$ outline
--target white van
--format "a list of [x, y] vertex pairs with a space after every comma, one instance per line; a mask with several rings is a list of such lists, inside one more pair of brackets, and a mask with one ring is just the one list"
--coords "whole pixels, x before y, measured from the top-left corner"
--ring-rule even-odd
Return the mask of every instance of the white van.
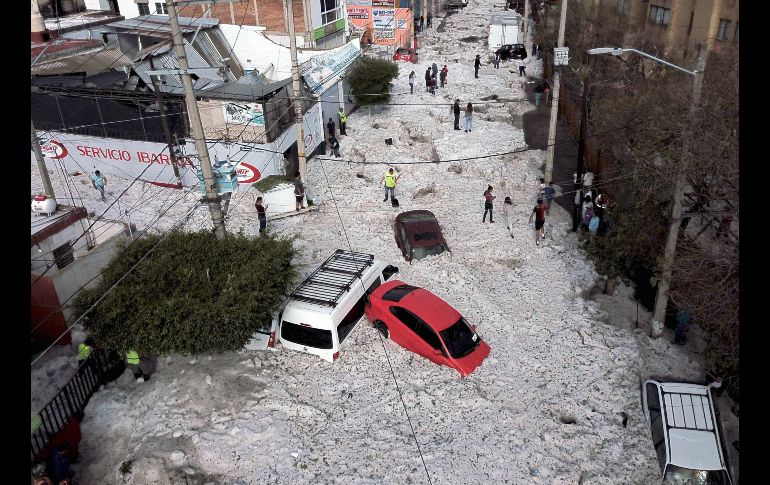
[[494, 52], [502, 46], [510, 44], [524, 44], [523, 33], [523, 16], [516, 14], [507, 14], [505, 15], [494, 15], [491, 17], [488, 29], [488, 47], [491, 52]]
[[398, 272], [398, 268], [380, 260], [375, 259], [373, 255], [342, 250], [338, 250], [292, 292], [278, 317], [279, 325], [279, 339], [284, 348], [317, 355], [331, 363], [339, 358], [339, 351], [346, 338], [353, 330], [363, 315], [367, 295]]

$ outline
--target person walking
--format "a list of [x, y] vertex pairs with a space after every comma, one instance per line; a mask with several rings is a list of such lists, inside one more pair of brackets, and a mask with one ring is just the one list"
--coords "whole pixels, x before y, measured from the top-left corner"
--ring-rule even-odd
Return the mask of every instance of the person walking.
[[408, 77], [410, 88], [410, 94], [413, 94], [414, 84], [416, 76], [415, 72], [413, 71], [412, 70]]
[[425, 77], [426, 87], [426, 91], [430, 91], [431, 70], [431, 68], [430, 67], [426, 69]]
[[501, 59], [502, 52], [502, 48], [500, 48], [495, 51], [494, 67], [495, 69], [499, 69], [499, 67]]
[[447, 79], [448, 71], [447, 65], [444, 65], [440, 72], [440, 79], [442, 89], [447, 83]]
[[93, 344], [90, 338], [88, 338], [83, 342], [78, 345], [78, 369], [77, 373], [81, 374], [85, 371], [86, 367], [92, 363], [88, 360], [93, 350]]
[[461, 110], [459, 104], [459, 99], [456, 99], [456, 100], [452, 108], [454, 115], [454, 130], [460, 130], [459, 123], [460, 112]]
[[431, 67], [432, 75], [432, 77], [437, 78], [438, 76], [438, 68], [436, 63], [433, 63]]
[[536, 109], [538, 109], [540, 104], [543, 93], [543, 88], [542, 84], [538, 83], [534, 88], [535, 103]]
[[551, 91], [550, 85], [546, 82], [544, 83], [543, 84], [543, 90], [546, 107], [550, 107], [551, 105], [550, 95]]
[[343, 135], [347, 135], [346, 130], [347, 115], [345, 114], [344, 109], [343, 107], [339, 107], [338, 114], [338, 118], [340, 126], [340, 134]]
[[331, 117], [326, 125], [327, 129], [329, 138], [330, 137], [335, 136], [336, 130], [336, 126]]
[[583, 183], [583, 188], [584, 192], [591, 195], [593, 200], [594, 196], [593, 191], [593, 187], [594, 175], [590, 168], [591, 167], [587, 167], [582, 179]]
[[471, 132], [472, 127], [473, 109], [472, 103], [469, 102], [467, 105], [465, 115], [465, 132]]
[[301, 179], [301, 175], [299, 171], [295, 172], [294, 185], [294, 191], [295, 199], [296, 211], [298, 211], [305, 208], [304, 204], [305, 188], [303, 181]]
[[484, 224], [486, 218], [487, 212], [489, 213], [490, 223], [494, 223], [493, 216], [493, 202], [496, 197], [492, 195], [493, 187], [490, 185], [484, 193], [483, 195], [485, 199], [484, 212], [482, 221]]
[[436, 77], [432, 75], [431, 76], [428, 82], [429, 83], [428, 88], [429, 92], [435, 96], [436, 86]]
[[70, 444], [66, 442], [62, 442], [56, 449], [52, 455], [51, 460], [51, 477], [55, 484], [70, 483], [74, 475], [72, 470], [69, 456], [70, 452]]
[[419, 30], [417, 31], [422, 32], [424, 28], [424, 16], [420, 16], [419, 29]]
[[263, 197], [257, 197], [255, 204], [255, 209], [256, 207], [258, 217], [259, 225], [259, 232], [262, 233], [266, 231], [266, 221], [267, 223], [266, 214], [266, 210], [269, 204], [263, 206]]
[[582, 213], [581, 222], [581, 240], [584, 240], [589, 230], [589, 226], [591, 221], [594, 216], [593, 206], [591, 194], [586, 192], [583, 201]]
[[432, 28], [432, 21], [433, 17], [431, 12], [428, 12], [427, 17], [427, 28]]
[[96, 170], [90, 178], [93, 187], [98, 190], [101, 196], [101, 200], [104, 201], [106, 200], [105, 195], [105, 190], [107, 181], [106, 177], [103, 176], [99, 170]]
[[513, 219], [514, 213], [512, 199], [507, 195], [504, 200], [503, 210], [506, 218], [507, 228], [509, 231], [511, 238], [514, 238], [513, 227]]
[[385, 203], [388, 199], [388, 195], [389, 193], [391, 198], [395, 198], [394, 193], [398, 178], [393, 168], [389, 168], [386, 173], [382, 178], [380, 182], [381, 184], [384, 180], [385, 194], [384, 192], [385, 197], [383, 201]]
[[337, 159], [341, 157], [339, 150], [339, 142], [333, 135], [330, 139], [329, 143], [334, 155]]
[[543, 204], [543, 199], [537, 199], [537, 205], [533, 209], [528, 221], [528, 224], [532, 222], [533, 216], [535, 219], [535, 230], [534, 234], [536, 245], [539, 245], [539, 239], [545, 239], [544, 229], [545, 217], [545, 207]]
[[543, 190], [545, 195], [546, 207], [546, 215], [549, 215], [550, 209], [552, 205], [555, 194], [554, 182], [550, 181], [548, 185]]
[[524, 59], [517, 59], [516, 62], [517, 67], [518, 65], [519, 75], [521, 77], [526, 75], [525, 69], [526, 65]]
[[475, 78], [479, 78], [479, 75], [478, 75], [481, 64], [480, 55], [477, 54], [475, 58], [474, 64], [475, 74]]

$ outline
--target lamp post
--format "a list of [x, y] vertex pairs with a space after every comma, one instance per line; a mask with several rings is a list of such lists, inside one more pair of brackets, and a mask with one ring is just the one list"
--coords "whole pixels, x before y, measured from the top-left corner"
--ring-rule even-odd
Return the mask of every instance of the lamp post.
[[[666, 242], [660, 278], [659, 278], [654, 311], [651, 322], [657, 322], [660, 326], [665, 320], [665, 316], [668, 300], [677, 241], [679, 232], [688, 164], [690, 143], [690, 139], [685, 136], [682, 156], [677, 168], [670, 225]], [[695, 69], [689, 70], [635, 49], [608, 47], [591, 49], [587, 51], [590, 55], [609, 54], [617, 56], [625, 52], [633, 52], [693, 76], [693, 95], [689, 111], [690, 119], [694, 119], [700, 97], [703, 78], [702, 74], [705, 70], [707, 51], [703, 46], [699, 46]]]

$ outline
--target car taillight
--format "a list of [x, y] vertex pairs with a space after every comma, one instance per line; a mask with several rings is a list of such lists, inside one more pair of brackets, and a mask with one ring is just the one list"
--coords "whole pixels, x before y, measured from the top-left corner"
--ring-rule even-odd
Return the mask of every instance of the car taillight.
[[45, 201], [47, 197], [45, 196], [47, 195], [36, 195], [35, 197], [34, 195], [34, 200], [37, 201]]
[[339, 351], [338, 351], [333, 354], [333, 361], [336, 361], [339, 357]]
[[268, 347], [270, 348], [274, 348], [275, 346], [275, 331], [272, 331], [269, 338], [268, 343]]

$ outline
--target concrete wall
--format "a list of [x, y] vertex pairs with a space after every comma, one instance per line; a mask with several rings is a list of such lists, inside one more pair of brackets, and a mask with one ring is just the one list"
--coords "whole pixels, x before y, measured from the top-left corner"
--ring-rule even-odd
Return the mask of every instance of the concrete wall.
[[[118, 0], [118, 6], [121, 15], [128, 19], [140, 16], [135, 0]], [[154, 1], [151, 7], [151, 13], [154, 9]]]
[[[56, 273], [52, 278], [54, 287], [61, 303], [80, 290], [84, 284], [86, 289], [94, 287], [100, 282], [101, 278], [97, 278], [86, 285], [86, 283], [100, 273], [118, 253], [118, 243], [129, 238], [127, 229], [106, 240], [86, 254], [80, 256], [77, 260]], [[64, 319], [71, 325], [72, 311], [72, 299], [62, 309]]]

